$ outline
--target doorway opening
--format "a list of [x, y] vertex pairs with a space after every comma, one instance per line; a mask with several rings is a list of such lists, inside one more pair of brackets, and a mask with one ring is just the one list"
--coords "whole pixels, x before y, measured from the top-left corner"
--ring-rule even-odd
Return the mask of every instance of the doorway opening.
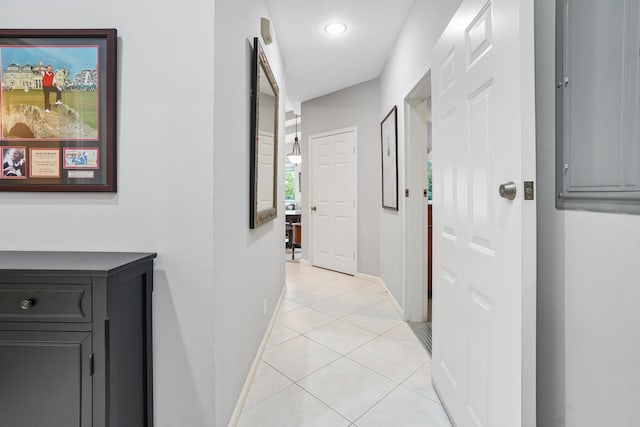
[[[285, 260], [291, 262], [300, 262], [302, 255], [302, 193], [301, 180], [302, 166], [301, 159], [286, 155], [284, 165], [284, 193], [285, 204], [284, 208], [285, 216]], [[294, 141], [298, 140], [298, 132], [301, 121], [301, 116], [293, 111], [287, 111], [285, 118], [285, 144], [284, 153], [291, 153], [293, 150]]]
[[432, 147], [431, 122], [431, 73], [429, 70], [405, 98], [405, 132], [406, 136], [405, 163], [407, 189], [405, 193], [406, 199], [405, 222], [405, 312], [407, 321], [429, 353], [431, 353], [432, 291], [432, 243], [431, 225], [432, 220], [431, 151]]

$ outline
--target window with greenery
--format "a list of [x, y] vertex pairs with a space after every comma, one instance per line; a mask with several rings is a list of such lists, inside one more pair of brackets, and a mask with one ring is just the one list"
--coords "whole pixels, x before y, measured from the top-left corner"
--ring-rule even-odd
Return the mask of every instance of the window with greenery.
[[427, 166], [427, 170], [428, 190], [428, 200], [431, 201], [432, 199], [432, 161], [428, 160]]
[[295, 201], [295, 179], [296, 175], [295, 166], [291, 165], [285, 165], [285, 201]]

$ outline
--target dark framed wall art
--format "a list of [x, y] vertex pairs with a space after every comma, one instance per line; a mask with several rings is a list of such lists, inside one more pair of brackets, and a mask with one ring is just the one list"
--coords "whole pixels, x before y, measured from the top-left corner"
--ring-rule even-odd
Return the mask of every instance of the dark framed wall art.
[[1, 80], [0, 103], [0, 151], [2, 166], [0, 177], [0, 191], [116, 192], [116, 29], [85, 29], [35, 30], [0, 29], [0, 64]]
[[279, 111], [279, 88], [266, 56], [257, 37], [253, 41], [253, 46], [251, 82], [251, 119], [250, 162], [250, 206], [249, 225], [251, 229], [271, 221], [277, 217], [278, 165], [277, 159]]
[[381, 123], [381, 145], [382, 167], [382, 206], [389, 209], [398, 210], [398, 167], [397, 144], [397, 106], [394, 106]]

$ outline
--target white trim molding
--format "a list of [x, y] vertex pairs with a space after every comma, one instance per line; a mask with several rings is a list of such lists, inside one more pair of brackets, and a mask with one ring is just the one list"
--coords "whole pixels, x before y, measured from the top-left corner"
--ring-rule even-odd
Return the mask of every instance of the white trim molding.
[[229, 427], [235, 427], [239, 421], [242, 412], [247, 398], [255, 377], [258, 368], [262, 359], [263, 354], [270, 339], [272, 331], [276, 323], [277, 315], [279, 314], [281, 305], [286, 291], [286, 285], [285, 283], [273, 313], [271, 319], [261, 343], [259, 347], [248, 375], [238, 399], [229, 423]]
[[385, 290], [390, 297], [397, 311], [400, 315], [403, 320], [405, 320], [405, 314], [404, 310], [390, 291], [387, 286], [381, 278], [376, 276], [369, 275], [362, 273], [356, 273], [355, 277], [359, 279], [377, 283], [381, 285]]

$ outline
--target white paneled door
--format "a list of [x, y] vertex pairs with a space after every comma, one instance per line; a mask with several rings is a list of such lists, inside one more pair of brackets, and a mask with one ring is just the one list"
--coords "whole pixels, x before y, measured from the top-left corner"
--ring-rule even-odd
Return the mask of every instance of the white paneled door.
[[[465, 0], [436, 45], [432, 65], [434, 204], [434, 267], [433, 374], [434, 384], [457, 426], [500, 427], [535, 426], [535, 200], [525, 200], [524, 181], [535, 181], [534, 0]], [[499, 186], [511, 182], [515, 184], [515, 198], [509, 200], [509, 187], [500, 195]]]
[[356, 169], [355, 155], [356, 137], [356, 129], [349, 129], [310, 136], [312, 176], [312, 191], [310, 200], [312, 229], [312, 265], [352, 275], [356, 273]]

